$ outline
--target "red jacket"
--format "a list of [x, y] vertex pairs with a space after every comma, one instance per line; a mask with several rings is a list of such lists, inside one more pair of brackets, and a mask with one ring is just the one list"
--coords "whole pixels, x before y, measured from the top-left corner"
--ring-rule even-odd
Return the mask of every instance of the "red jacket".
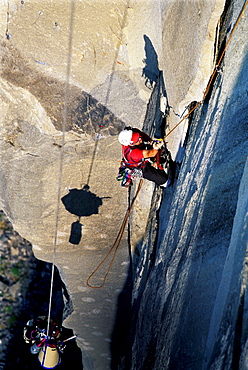
[[147, 161], [143, 157], [143, 150], [141, 149], [129, 146], [122, 146], [122, 151], [123, 161], [126, 167], [131, 168], [140, 168], [144, 167]]
[[126, 146], [122, 145], [122, 151], [123, 161], [127, 168], [143, 168], [148, 161], [148, 159], [143, 158], [143, 150], [147, 149], [147, 145], [143, 143], [146, 142], [150, 143], [152, 140], [148, 135], [136, 128], [132, 130], [135, 132], [138, 132], [143, 141], [144, 142], [140, 145], [136, 146]]

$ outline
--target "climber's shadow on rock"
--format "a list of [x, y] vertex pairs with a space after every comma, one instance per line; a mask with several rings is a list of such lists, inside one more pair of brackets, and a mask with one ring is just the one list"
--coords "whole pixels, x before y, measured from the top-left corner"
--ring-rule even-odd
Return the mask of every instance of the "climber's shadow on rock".
[[62, 201], [67, 211], [68, 211], [72, 214], [76, 215], [80, 217], [87, 216], [94, 214], [98, 214], [98, 210], [102, 203], [102, 199], [90, 191], [88, 185], [86, 185], [81, 189], [70, 189], [68, 194], [61, 198], [61, 202]]
[[94, 214], [98, 214], [99, 208], [102, 204], [102, 199], [111, 197], [99, 197], [95, 194], [91, 192], [89, 186], [85, 185], [82, 189], [70, 189], [68, 194], [61, 198], [61, 200], [65, 207], [70, 213], [79, 217], [79, 220], [71, 224], [71, 232], [69, 242], [73, 244], [79, 244], [82, 234], [82, 225], [80, 222], [80, 218], [90, 216]]

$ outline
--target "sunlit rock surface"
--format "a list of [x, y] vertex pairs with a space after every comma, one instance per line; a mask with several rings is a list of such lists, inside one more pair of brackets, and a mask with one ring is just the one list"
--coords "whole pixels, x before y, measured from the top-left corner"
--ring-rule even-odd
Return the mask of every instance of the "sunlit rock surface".
[[[167, 131], [173, 127], [189, 102], [201, 100], [216, 58], [215, 43], [219, 20], [225, 4], [224, 0], [198, 1], [92, 1], [10, 1], [0, 1], [1, 55], [1, 143], [0, 205], [19, 234], [32, 243], [36, 258], [52, 262], [58, 198], [75, 195], [72, 203], [77, 206], [69, 212], [61, 201], [58, 214], [56, 263], [70, 293], [74, 306], [74, 313], [66, 319], [66, 324], [78, 334], [78, 344], [83, 351], [84, 368], [90, 369], [110, 368], [110, 345], [118, 295], [125, 282], [129, 261], [126, 232], [106, 286], [102, 289], [92, 290], [85, 284], [86, 279], [106, 254], [116, 237], [127, 206], [127, 192], [115, 180], [121, 155], [117, 134], [126, 125], [141, 127], [145, 124], [147, 130], [153, 135], [165, 117]], [[160, 281], [161, 285], [152, 300], [155, 304], [163, 298], [164, 281], [159, 267], [164, 271], [172, 261], [164, 251], [165, 231], [169, 233], [168, 223], [176, 216], [174, 199], [181, 203], [176, 232], [182, 247], [174, 240], [170, 244], [170, 254], [187, 247], [179, 235], [191, 236], [195, 223], [201, 223], [197, 206], [206, 200], [213, 207], [206, 192], [210, 189], [213, 200], [219, 199], [219, 186], [212, 178], [212, 167], [226, 186], [229, 181], [226, 173], [217, 163], [220, 157], [215, 152], [219, 138], [223, 145], [223, 155], [232, 143], [231, 126], [226, 125], [227, 135], [219, 131], [223, 119], [236, 120], [237, 110], [230, 96], [239, 85], [240, 99], [245, 95], [244, 79], [238, 80], [238, 74], [242, 69], [246, 47], [240, 34], [239, 50], [229, 49], [234, 61], [218, 78], [223, 84], [222, 90], [216, 90], [212, 105], [203, 105], [202, 112], [207, 118], [197, 125], [193, 123], [189, 144], [178, 181], [174, 188], [166, 190], [159, 219], [159, 238], [155, 266], [150, 275], [153, 287]], [[157, 215], [162, 193], [153, 189], [155, 185], [145, 182], [135, 206], [130, 225], [132, 250], [140, 257], [139, 263], [140, 273], [135, 276], [134, 307], [144, 322], [154, 323], [149, 314], [151, 308], [144, 292], [140, 312], [135, 302], [140, 299], [156, 255], [153, 250], [158, 222], [151, 219]], [[159, 324], [171, 341], [166, 354], [160, 341], [158, 345], [161, 354], [148, 360], [143, 359], [155, 344], [153, 333], [147, 330], [147, 337], [139, 327], [139, 319], [135, 325], [132, 367], [137, 366], [138, 355], [142, 364], [161, 366], [164, 357], [177, 359], [176, 346], [179, 317], [171, 321], [173, 326], [167, 332], [163, 326], [165, 311], [163, 304], [158, 303], [160, 315], [155, 315]], [[186, 120], [167, 140], [174, 159], [182, 147], [187, 127]], [[229, 223], [220, 222], [221, 233], [223, 224], [230, 231], [237, 203], [237, 193], [244, 162], [243, 158], [237, 165], [236, 196], [226, 196], [234, 201], [228, 212]], [[72, 225], [79, 217], [82, 225], [82, 237], [80, 243], [74, 246], [68, 242]], [[78, 209], [77, 204], [85, 195], [94, 200], [91, 210]], [[59, 177], [61, 165], [62, 125], [66, 121], [61, 183]], [[229, 23], [233, 24], [242, 5], [237, 0]], [[222, 253], [217, 266], [225, 260], [227, 245], [218, 239]], [[192, 223], [183, 229], [180, 217], [187, 223], [187, 217], [191, 217], [191, 207], [196, 207], [192, 215]], [[213, 353], [211, 334], [209, 334], [206, 356]], [[237, 144], [241, 154], [245, 153], [244, 136]], [[150, 218], [153, 237], [146, 238], [150, 231], [145, 227]], [[182, 287], [188, 274], [179, 269], [177, 274], [184, 277]], [[227, 102], [232, 108], [232, 117], [225, 111]], [[97, 285], [101, 279], [101, 273], [91, 282]], [[171, 298], [180, 289], [176, 286], [170, 293]], [[208, 311], [206, 321], [210, 324], [212, 311]], [[183, 312], [183, 297], [177, 308]], [[69, 87], [66, 91], [66, 82], [69, 77]], [[150, 206], [157, 203], [150, 214]], [[229, 192], [223, 187], [224, 195]], [[146, 316], [145, 305], [149, 307]], [[142, 245], [144, 235], [146, 244]], [[217, 292], [217, 281], [214, 286]]]

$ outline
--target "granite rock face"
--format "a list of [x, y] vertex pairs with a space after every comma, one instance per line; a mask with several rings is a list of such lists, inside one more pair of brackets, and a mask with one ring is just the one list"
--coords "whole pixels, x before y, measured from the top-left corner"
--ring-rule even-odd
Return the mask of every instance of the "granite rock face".
[[[140, 251], [141, 257], [137, 263], [133, 293], [132, 345], [126, 357], [128, 368], [135, 369], [232, 369], [236, 368], [245, 369], [247, 365], [247, 239], [247, 208], [248, 204], [247, 169], [248, 139], [247, 132], [247, 57], [248, 47], [246, 35], [247, 31], [247, 10], [243, 15], [226, 51], [223, 63], [209, 94], [192, 119], [185, 155], [178, 178], [172, 189], [166, 189], [159, 214], [158, 239], [151, 249], [149, 239], [153, 230], [148, 235]], [[226, 9], [225, 16], [222, 20], [222, 30], [228, 38], [244, 4], [238, 1]]]
[[[49, 232], [53, 222], [59, 172], [61, 133], [63, 122], [66, 130], [62, 186], [62, 197], [67, 187], [97, 186], [98, 179], [107, 177], [106, 184], [114, 176], [106, 174], [117, 171], [120, 149], [116, 140], [117, 133], [126, 125], [142, 127], [145, 116], [147, 101], [161, 71], [164, 70], [164, 90], [160, 98], [164, 101], [168, 97], [167, 105], [159, 104], [157, 109], [163, 111], [169, 103], [176, 115], [181, 112], [180, 104], [199, 98], [199, 90], [204, 89], [213, 61], [215, 28], [225, 1], [210, 1], [207, 7], [200, 1], [193, 13], [191, 8], [184, 8], [180, 2], [168, 3], [164, 1], [154, 4], [148, 0], [136, 2], [126, 1], [91, 2], [51, 3], [8, 1], [2, 3], [0, 18], [2, 35], [1, 56], [1, 154], [2, 162], [1, 187], [2, 207], [17, 231], [34, 245], [52, 245], [53, 231]], [[194, 18], [195, 30], [187, 36], [194, 40], [184, 54], [187, 65], [187, 74], [173, 69], [178, 63], [180, 45], [185, 41], [178, 37], [177, 29], [172, 27], [175, 19], [181, 28], [187, 29], [187, 22], [180, 21], [183, 14]], [[182, 134], [181, 129], [171, 137], [169, 145], [172, 152], [176, 155]], [[67, 222], [62, 214], [59, 244], [65, 242], [67, 235], [63, 225]], [[199, 73], [203, 77], [196, 90], [192, 84]], [[175, 115], [170, 114], [169, 126], [174, 125]], [[181, 81], [183, 75], [188, 75], [188, 81]], [[122, 213], [125, 208], [125, 202], [119, 206]], [[208, 41], [208, 55], [203, 51]], [[196, 93], [191, 93], [190, 98], [184, 98], [191, 90]], [[108, 184], [103, 195], [108, 196]], [[99, 21], [95, 32], [95, 19]], [[198, 33], [197, 44], [193, 36]], [[191, 66], [192, 54], [195, 64]], [[70, 82], [67, 91], [65, 82]], [[33, 236], [33, 227], [38, 231]], [[118, 198], [119, 191], [113, 191]], [[90, 177], [95, 175], [97, 182]], [[174, 46], [169, 43], [175, 40]], [[26, 199], [21, 202], [16, 199]]]
[[[57, 231], [56, 264], [69, 291], [74, 305], [74, 313], [66, 319], [66, 324], [79, 334], [78, 344], [83, 351], [83, 361], [86, 369], [101, 369], [110, 367], [109, 346], [117, 297], [126, 277], [126, 267], [129, 261], [127, 253], [127, 234], [125, 233], [116, 268], [110, 277], [110, 286], [103, 291], [93, 291], [85, 285], [85, 280], [105, 255], [117, 234], [127, 206], [127, 193], [115, 180], [122, 154], [116, 135], [126, 125], [146, 128], [152, 135], [159, 134], [163, 122], [167, 131], [173, 127], [189, 103], [201, 100], [217, 56], [216, 48], [219, 22], [225, 4], [225, 0], [193, 1], [186, 2], [178, 1], [129, 0], [107, 1], [10, 1], [0, 1], [1, 59], [1, 88], [0, 155], [1, 161], [0, 184], [0, 205], [18, 233], [31, 243], [36, 257], [50, 263], [53, 258], [54, 235]], [[162, 242], [169, 219], [160, 214], [158, 254], [151, 276], [150, 251], [154, 262], [153, 244], [156, 240], [157, 220], [153, 222], [158, 213], [162, 192], [155, 189], [153, 184], [145, 182], [135, 206], [131, 221], [132, 247], [140, 256], [135, 284], [134, 301], [140, 299], [148, 276], [155, 281], [162, 271], [155, 270], [167, 259]], [[243, 84], [230, 84], [222, 82], [227, 94], [213, 97], [213, 106], [203, 106], [202, 111], [207, 120], [193, 127], [186, 155], [193, 159], [197, 147], [200, 159], [207, 149], [212, 153], [217, 136], [210, 142], [209, 136], [219, 135], [218, 124], [222, 119], [220, 105], [226, 110], [226, 96], [239, 86], [241, 97], [244, 92]], [[200, 190], [207, 178], [201, 179], [204, 166], [210, 171], [211, 167], [206, 160], [203, 167], [193, 163], [195, 171], [188, 181], [196, 181], [186, 186], [189, 159], [185, 159], [173, 198], [162, 204], [168, 214], [175, 218], [173, 202], [182, 201], [180, 218], [187, 214], [188, 206], [205, 193]], [[177, 158], [184, 142], [188, 123], [184, 122], [168, 138], [168, 145], [173, 157]], [[133, 369], [138, 358], [155, 345], [153, 333], [143, 337], [148, 345], [138, 352], [139, 335], [144, 336], [137, 320], [133, 347]], [[68, 242], [72, 223], [79, 219], [82, 225], [82, 238], [79, 244], [73, 246]], [[91, 210], [78, 209], [78, 202], [85, 198], [94, 199]], [[240, 67], [229, 66], [222, 78], [232, 73], [235, 82], [244, 59], [240, 60]], [[145, 293], [138, 313], [144, 322], [151, 319], [148, 313], [143, 315], [146, 299]], [[235, 201], [228, 213], [230, 227], [236, 208]], [[238, 1], [234, 3], [233, 20], [237, 15], [241, 5]], [[210, 122], [217, 112], [215, 132], [210, 130]], [[163, 360], [162, 351], [156, 360], [159, 367]], [[69, 207], [59, 200], [72, 198]], [[160, 309], [164, 312], [160, 318], [163, 324], [165, 309], [161, 303]], [[142, 269], [148, 260], [149, 266], [142, 276]], [[239, 183], [243, 159], [238, 166]], [[152, 236], [146, 239], [150, 226], [153, 230]], [[239, 153], [244, 149], [240, 135]], [[235, 104], [231, 105], [234, 119], [236, 114]], [[241, 37], [242, 52], [246, 51], [244, 41]], [[171, 244], [171, 255], [178, 242]], [[223, 244], [222, 262], [227, 247]], [[208, 127], [204, 135], [200, 125]], [[162, 280], [157, 293], [164, 289]], [[193, 233], [190, 225], [184, 232]], [[224, 170], [220, 167], [220, 177], [224, 176]], [[231, 142], [225, 142], [226, 152]], [[217, 159], [212, 166], [217, 171]], [[150, 249], [144, 249], [148, 239]], [[212, 190], [211, 199], [218, 195]], [[203, 135], [205, 139], [194, 144]], [[181, 194], [185, 194], [185, 201], [181, 200]], [[154, 202], [156, 208], [149, 212]], [[178, 233], [182, 232], [178, 221]], [[171, 352], [175, 349], [171, 343]]]

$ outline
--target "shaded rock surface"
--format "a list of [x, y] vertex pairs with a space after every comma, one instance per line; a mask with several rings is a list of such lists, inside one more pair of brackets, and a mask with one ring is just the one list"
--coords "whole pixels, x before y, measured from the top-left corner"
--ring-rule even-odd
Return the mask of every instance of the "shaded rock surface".
[[[1, 326], [0, 349], [0, 369], [12, 369], [16, 367], [29, 370], [39, 369], [40, 367], [36, 357], [30, 353], [30, 346], [23, 341], [23, 330], [27, 321], [40, 315], [48, 314], [48, 306], [50, 291], [49, 287], [51, 278], [51, 264], [36, 259], [33, 254], [32, 245], [15, 232], [4, 214], [1, 211], [1, 230], [0, 247], [1, 253], [0, 276], [0, 304]], [[64, 318], [65, 318], [72, 312], [72, 305], [67, 291], [64, 284], [60, 278], [58, 270], [55, 268], [52, 305], [51, 314], [54, 319], [60, 326]], [[70, 363], [78, 370], [82, 368], [82, 355], [80, 350], [74, 342], [69, 348], [70, 355], [68, 358], [68, 348], [64, 355], [65, 363], [70, 359]], [[68, 329], [64, 328], [69, 332], [73, 332]]]
[[7, 349], [9, 342], [12, 337], [10, 329], [16, 322], [20, 313], [20, 308], [23, 301], [30, 281], [29, 277], [30, 271], [30, 261], [32, 253], [32, 249], [31, 245], [16, 234], [14, 234], [10, 224], [6, 217], [1, 211], [0, 231], [1, 235], [0, 243], [1, 253], [0, 276], [0, 288], [1, 338], [0, 365], [2, 369], [5, 362]]
[[[146, 237], [135, 274], [133, 294], [133, 319], [130, 339], [131, 343], [123, 368], [142, 369], [245, 369], [247, 354], [246, 298], [247, 270], [247, 207], [248, 203], [247, 182], [247, 90], [247, 57], [248, 45], [245, 35], [247, 31], [247, 12], [245, 12], [228, 47], [221, 70], [216, 79], [211, 93], [194, 115], [191, 126], [185, 154], [177, 181], [172, 188], [165, 191], [159, 214], [159, 227], [158, 238], [152, 249], [149, 240], [152, 236], [153, 230]], [[222, 23], [224, 32], [232, 28], [243, 6], [243, 2], [238, 1], [228, 7]]]

